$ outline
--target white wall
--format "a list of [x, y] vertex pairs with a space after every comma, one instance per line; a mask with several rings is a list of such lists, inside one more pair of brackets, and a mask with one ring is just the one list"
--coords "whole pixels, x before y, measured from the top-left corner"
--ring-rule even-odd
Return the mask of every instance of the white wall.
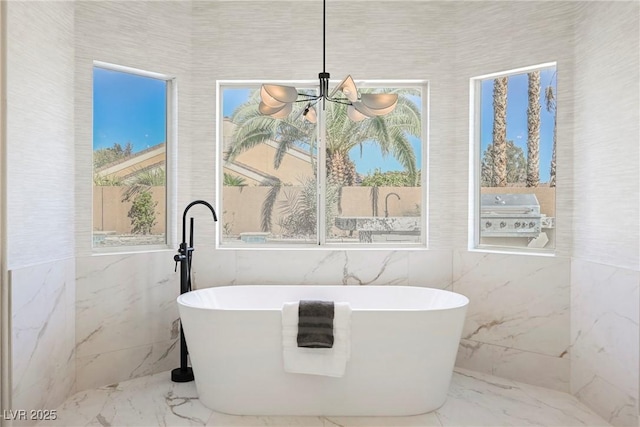
[[7, 177], [8, 266], [10, 270], [12, 334], [11, 352], [12, 364], [12, 409], [32, 409], [53, 408], [60, 404], [75, 387], [75, 313], [74, 142], [73, 124], [74, 120], [74, 7], [72, 2], [15, 2], [6, 3], [8, 44], [7, 59]]
[[[8, 42], [7, 65], [8, 105], [7, 111], [8, 213], [8, 256], [10, 269], [72, 257], [75, 249], [74, 230], [74, 144], [73, 125], [74, 121], [73, 86], [73, 5], [70, 1], [47, 5], [46, 2], [18, 2], [8, 4]], [[41, 31], [49, 26], [51, 31]]]
[[[169, 214], [174, 217], [180, 206], [185, 206], [191, 198], [190, 182], [191, 160], [190, 152], [193, 148], [191, 77], [191, 2], [107, 2], [80, 1], [75, 3], [75, 61], [76, 213], [77, 235], [76, 301], [77, 389], [82, 390], [139, 376], [165, 371], [178, 366], [177, 325], [178, 314], [175, 299], [179, 293], [179, 276], [174, 272], [173, 249], [142, 253], [92, 254], [92, 156], [93, 150], [92, 127], [92, 73], [94, 60], [155, 72], [174, 77], [177, 88], [178, 117], [177, 142], [182, 149], [178, 157], [179, 180], [177, 201], [169, 199]], [[175, 242], [176, 227], [168, 229], [169, 239]]]
[[638, 2], [598, 2], [582, 9], [577, 24], [576, 35], [576, 73], [574, 77], [575, 97], [575, 112], [574, 185], [573, 256], [585, 260], [640, 271], [640, 217], [638, 210], [640, 203], [640, 183], [639, 104], [638, 83], [639, 79]]
[[597, 2], [581, 8], [576, 23], [576, 73], [574, 79], [575, 92], [574, 203], [573, 235], [574, 239], [571, 272], [571, 335], [572, 339], [571, 364], [571, 392], [615, 426], [638, 426], [638, 419], [640, 385], [638, 361], [640, 357], [640, 132], [640, 49], [639, 24], [640, 8], [638, 2]]

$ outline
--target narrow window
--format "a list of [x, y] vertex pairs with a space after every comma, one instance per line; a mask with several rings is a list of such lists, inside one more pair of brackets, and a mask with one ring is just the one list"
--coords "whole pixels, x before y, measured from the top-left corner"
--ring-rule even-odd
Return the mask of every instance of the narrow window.
[[167, 139], [169, 79], [155, 74], [116, 66], [100, 65], [93, 68], [93, 248], [116, 248], [136, 246], [166, 246], [167, 214]]
[[554, 63], [485, 76], [472, 79], [472, 87], [475, 109], [471, 114], [475, 133], [474, 154], [475, 164], [475, 175], [474, 246], [542, 251], [555, 249], [556, 163], [556, 125], [557, 73]]

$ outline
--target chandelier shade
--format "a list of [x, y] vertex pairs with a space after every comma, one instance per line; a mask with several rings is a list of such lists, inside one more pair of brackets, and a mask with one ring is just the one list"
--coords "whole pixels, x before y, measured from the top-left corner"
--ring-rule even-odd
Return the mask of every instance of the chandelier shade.
[[[298, 93], [295, 87], [270, 84], [262, 84], [260, 91], [261, 101], [258, 108], [260, 114], [266, 115], [279, 119], [287, 117], [293, 109], [293, 104], [299, 102], [306, 102], [307, 104], [302, 114], [305, 119], [312, 123], [317, 123], [317, 111], [313, 107], [321, 101], [324, 110], [325, 101], [347, 105], [347, 116], [353, 121], [358, 121], [379, 116], [383, 116], [392, 112], [396, 107], [398, 100], [398, 94], [377, 94], [367, 93], [359, 94], [353, 78], [349, 75], [336, 86], [329, 95], [328, 91], [330, 74], [325, 71], [326, 43], [326, 0], [323, 0], [323, 70], [319, 75], [319, 95], [311, 95], [304, 93]], [[334, 96], [339, 92], [343, 95], [340, 97]]]
[[281, 105], [285, 103], [290, 103], [295, 102], [298, 96], [298, 92], [294, 87], [269, 84], [263, 84], [261, 88], [261, 95], [262, 101], [266, 104], [274, 107], [279, 105], [273, 105], [270, 103], [278, 103]]
[[280, 107], [272, 107], [263, 102], [260, 102], [258, 109], [261, 114], [271, 116], [275, 118], [283, 118], [287, 116], [292, 110], [292, 103], [287, 104], [283, 103]]
[[358, 94], [357, 89], [355, 83], [349, 74], [339, 85], [335, 87], [330, 96], [333, 97], [338, 90], [341, 91], [350, 102], [354, 102], [358, 100]]
[[349, 119], [355, 122], [358, 122], [370, 117], [366, 115], [357, 110], [357, 108], [353, 105], [349, 105], [347, 108], [347, 115]]
[[397, 94], [361, 94], [361, 103], [370, 111], [376, 116], [386, 115], [387, 114], [394, 110], [397, 104], [398, 96]]

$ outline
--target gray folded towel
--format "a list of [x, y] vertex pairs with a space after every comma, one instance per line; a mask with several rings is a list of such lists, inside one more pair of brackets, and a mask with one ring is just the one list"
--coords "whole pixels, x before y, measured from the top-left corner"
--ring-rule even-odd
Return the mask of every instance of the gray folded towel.
[[298, 317], [298, 328], [297, 341], [298, 347], [317, 348], [332, 348], [334, 341], [333, 329], [334, 309], [334, 303], [331, 301], [318, 301], [302, 300], [299, 302]]

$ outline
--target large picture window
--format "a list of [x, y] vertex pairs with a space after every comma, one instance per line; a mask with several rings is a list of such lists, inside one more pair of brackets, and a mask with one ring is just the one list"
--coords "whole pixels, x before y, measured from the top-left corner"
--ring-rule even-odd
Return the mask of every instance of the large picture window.
[[[221, 242], [222, 246], [342, 245], [420, 245], [425, 243], [425, 190], [426, 174], [422, 169], [426, 153], [426, 126], [427, 90], [426, 83], [404, 82], [378, 84], [358, 82], [361, 93], [398, 93], [397, 107], [389, 115], [353, 121], [348, 118], [345, 104], [329, 102], [317, 109], [317, 120], [314, 124], [303, 118], [304, 103], [294, 104], [292, 112], [286, 117], [279, 119], [261, 115], [258, 110], [260, 85], [235, 82], [219, 82], [219, 151], [221, 160], [219, 169], [221, 221], [222, 225]], [[300, 92], [317, 93], [315, 85], [288, 83]]]
[[166, 179], [167, 164], [168, 116], [169, 78], [152, 73], [104, 64], [99, 64], [93, 70], [93, 248], [110, 248], [166, 245], [167, 216], [166, 211], [167, 190]]
[[556, 124], [557, 76], [555, 62], [538, 66], [478, 77], [471, 80], [474, 105], [472, 113], [472, 127], [474, 131], [474, 145], [475, 173], [474, 246], [479, 248], [486, 247], [508, 248], [542, 251], [554, 250], [555, 245], [556, 167]]

